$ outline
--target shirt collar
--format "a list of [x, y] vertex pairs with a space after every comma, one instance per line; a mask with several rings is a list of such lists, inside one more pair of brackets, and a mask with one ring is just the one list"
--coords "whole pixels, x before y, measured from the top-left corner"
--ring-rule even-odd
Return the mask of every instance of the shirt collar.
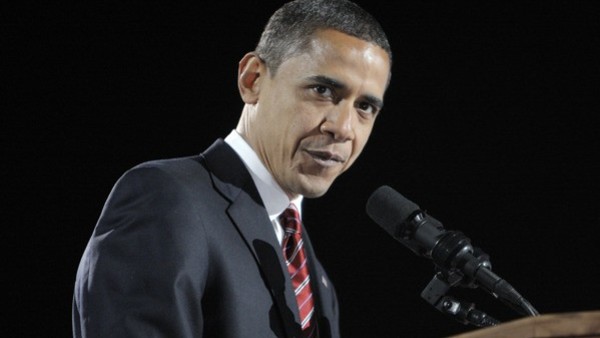
[[290, 203], [294, 203], [301, 215], [301, 204], [304, 197], [300, 195], [291, 201], [286, 194], [277, 183], [271, 174], [262, 162], [256, 153], [237, 131], [232, 130], [225, 139], [225, 142], [232, 147], [235, 152], [239, 155], [249, 172], [256, 186], [271, 221], [275, 220], [288, 206]]

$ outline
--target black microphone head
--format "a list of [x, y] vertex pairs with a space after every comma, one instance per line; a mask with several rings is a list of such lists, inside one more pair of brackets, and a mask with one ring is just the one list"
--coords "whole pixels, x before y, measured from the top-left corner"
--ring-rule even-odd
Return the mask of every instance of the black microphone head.
[[403, 223], [416, 212], [420, 210], [418, 205], [407, 199], [391, 187], [384, 185], [375, 190], [369, 198], [366, 205], [366, 211], [370, 218], [373, 220], [391, 235], [397, 238], [399, 226]]

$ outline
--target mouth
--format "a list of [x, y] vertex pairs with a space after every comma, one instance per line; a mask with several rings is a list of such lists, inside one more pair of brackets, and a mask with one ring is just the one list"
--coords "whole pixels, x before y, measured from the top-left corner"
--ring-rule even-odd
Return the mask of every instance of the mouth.
[[343, 164], [345, 161], [343, 157], [337, 154], [327, 151], [311, 150], [305, 149], [305, 152], [316, 162], [322, 166], [327, 167], [335, 166], [336, 165]]

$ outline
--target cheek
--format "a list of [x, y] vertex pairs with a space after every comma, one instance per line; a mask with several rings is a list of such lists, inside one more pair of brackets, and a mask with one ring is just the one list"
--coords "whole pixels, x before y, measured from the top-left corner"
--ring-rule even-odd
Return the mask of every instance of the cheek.
[[363, 149], [367, 142], [373, 129], [374, 121], [369, 121], [368, 123], [361, 125], [358, 126], [355, 130], [355, 146], [359, 152]]
[[297, 143], [301, 142], [305, 138], [318, 133], [319, 128], [321, 121], [321, 114], [308, 104], [298, 104], [289, 115], [287, 137]]
[[305, 129], [305, 122], [301, 113], [296, 111], [291, 110], [285, 113], [287, 117], [277, 124], [278, 131], [277, 129], [278, 138], [271, 141], [278, 144], [275, 146], [281, 148], [281, 154], [284, 158], [291, 159], [296, 155], [303, 139], [306, 134]]

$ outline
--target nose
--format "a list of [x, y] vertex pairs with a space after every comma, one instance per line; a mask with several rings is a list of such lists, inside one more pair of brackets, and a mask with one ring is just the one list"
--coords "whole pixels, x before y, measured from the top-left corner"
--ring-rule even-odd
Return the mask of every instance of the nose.
[[332, 108], [327, 114], [320, 127], [322, 133], [330, 134], [334, 140], [342, 142], [354, 139], [354, 127], [353, 123], [355, 118], [354, 113], [355, 109], [351, 103], [340, 102]]

